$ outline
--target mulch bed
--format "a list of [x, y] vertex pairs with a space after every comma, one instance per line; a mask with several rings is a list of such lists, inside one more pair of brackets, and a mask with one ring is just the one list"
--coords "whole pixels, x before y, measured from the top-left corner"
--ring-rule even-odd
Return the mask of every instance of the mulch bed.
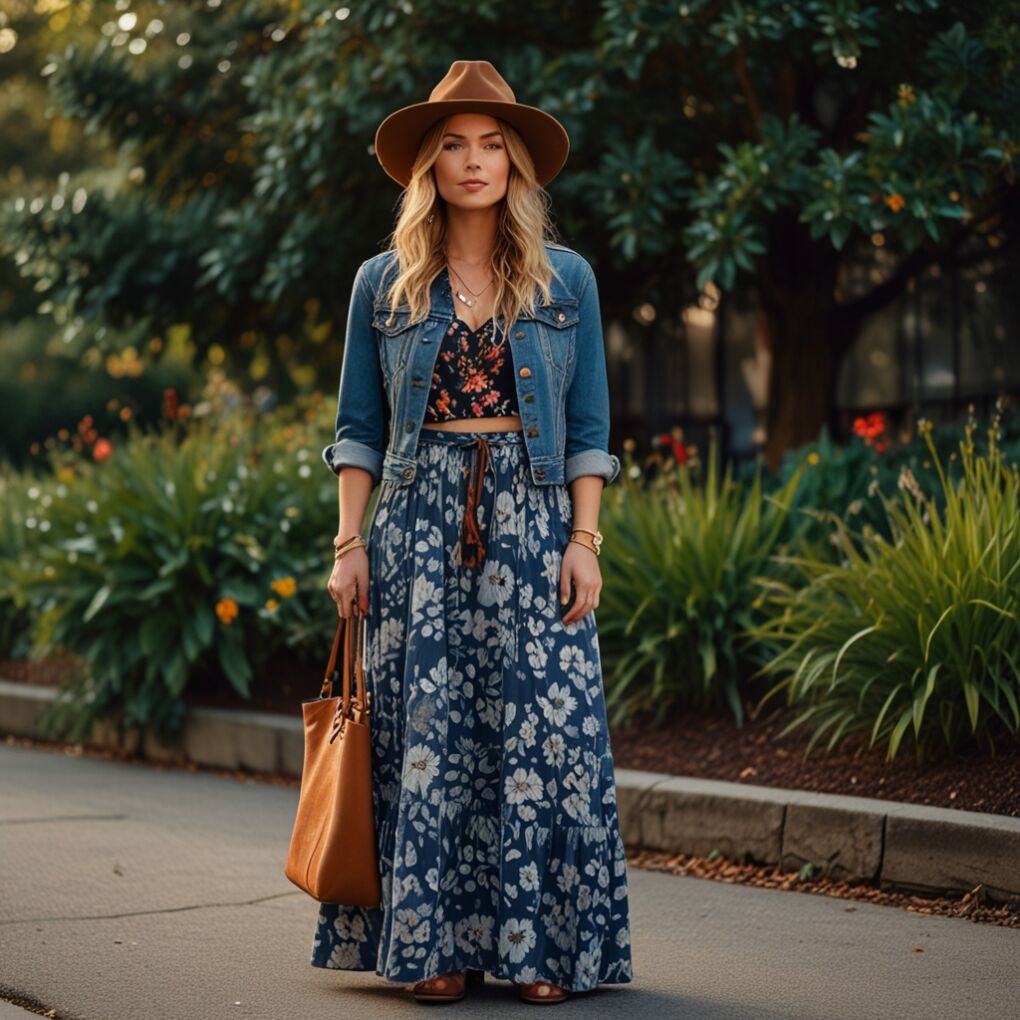
[[[920, 766], [916, 763], [911, 745], [905, 742], [893, 762], [886, 761], [884, 747], [865, 749], [859, 740], [827, 753], [822, 742], [805, 757], [808, 733], [796, 730], [781, 739], [776, 735], [796, 714], [777, 704], [739, 726], [730, 715], [706, 715], [676, 709], [657, 727], [648, 718], [635, 720], [627, 727], [611, 728], [610, 738], [615, 764], [620, 767], [773, 787], [852, 795], [1020, 817], [1020, 739], [1004, 736], [993, 755], [972, 746], [952, 755], [936, 752]], [[191, 687], [185, 697], [188, 704], [251, 709], [300, 716], [300, 701], [318, 696], [322, 668], [296, 664], [292, 656], [281, 654], [254, 680], [250, 702], [239, 697], [220, 674]], [[73, 667], [73, 659], [52, 659], [37, 663], [0, 660], [0, 677], [32, 683], [60, 683]], [[756, 696], [744, 706], [749, 716]]]

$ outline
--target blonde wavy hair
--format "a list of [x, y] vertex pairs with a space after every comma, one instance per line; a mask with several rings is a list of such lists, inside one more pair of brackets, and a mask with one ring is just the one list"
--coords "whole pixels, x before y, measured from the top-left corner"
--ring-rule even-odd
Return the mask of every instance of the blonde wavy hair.
[[[536, 292], [541, 294], [543, 304], [551, 301], [550, 284], [554, 270], [543, 244], [556, 241], [548, 193], [537, 183], [532, 157], [520, 134], [509, 124], [496, 117], [505, 141], [510, 167], [506, 196], [502, 201], [492, 262], [496, 291], [493, 315], [497, 324], [502, 317], [503, 333], [524, 313], [534, 317]], [[439, 194], [432, 168], [441, 152], [443, 139], [450, 117], [446, 117], [425, 134], [412, 169], [412, 176], [400, 199], [397, 221], [386, 250], [396, 250], [397, 275], [386, 293], [391, 310], [406, 300], [413, 322], [425, 317], [430, 309], [430, 284], [445, 267], [446, 204]]]

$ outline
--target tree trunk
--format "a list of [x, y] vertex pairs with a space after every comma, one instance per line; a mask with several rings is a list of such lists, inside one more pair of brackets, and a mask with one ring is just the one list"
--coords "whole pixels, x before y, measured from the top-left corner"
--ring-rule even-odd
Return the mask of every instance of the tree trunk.
[[842, 314], [833, 294], [841, 260], [835, 251], [824, 253], [816, 243], [806, 243], [801, 232], [790, 231], [777, 246], [777, 255], [787, 263], [774, 259], [762, 279], [762, 304], [767, 325], [767, 341], [771, 355], [764, 458], [771, 469], [778, 467], [786, 450], [816, 439], [824, 424], [834, 430], [837, 381], [842, 360], [852, 343], [859, 323]]
[[768, 468], [777, 469], [786, 450], [817, 439], [821, 428], [826, 425], [835, 433], [836, 387], [841, 363], [847, 347], [847, 339], [837, 334], [831, 315], [820, 319], [795, 319], [787, 322], [785, 330], [781, 334], [772, 333], [771, 362], [764, 456]]

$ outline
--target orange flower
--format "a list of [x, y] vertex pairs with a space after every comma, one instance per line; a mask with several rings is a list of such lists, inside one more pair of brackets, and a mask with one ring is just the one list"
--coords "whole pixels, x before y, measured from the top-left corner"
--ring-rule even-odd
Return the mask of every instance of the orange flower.
[[285, 577], [274, 581], [271, 586], [276, 593], [284, 598], [293, 596], [296, 592], [296, 580], [292, 577]]
[[233, 621], [237, 616], [239, 612], [239, 607], [234, 599], [227, 597], [219, 600], [215, 607], [217, 615], [221, 623], [227, 625]]
[[112, 454], [112, 445], [108, 439], [102, 438], [96, 441], [93, 447], [93, 457], [95, 461], [100, 462], [106, 461]]
[[905, 201], [901, 195], [897, 193], [893, 193], [885, 198], [886, 205], [894, 212], [899, 212], [905, 205]]

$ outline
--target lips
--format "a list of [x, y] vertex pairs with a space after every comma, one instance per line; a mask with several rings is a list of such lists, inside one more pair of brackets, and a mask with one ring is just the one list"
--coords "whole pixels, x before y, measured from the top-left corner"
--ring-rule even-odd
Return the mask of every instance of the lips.
[[460, 186], [464, 187], [469, 190], [476, 190], [482, 187], [486, 186], [486, 182], [474, 180], [467, 180], [469, 181], [460, 182]]

